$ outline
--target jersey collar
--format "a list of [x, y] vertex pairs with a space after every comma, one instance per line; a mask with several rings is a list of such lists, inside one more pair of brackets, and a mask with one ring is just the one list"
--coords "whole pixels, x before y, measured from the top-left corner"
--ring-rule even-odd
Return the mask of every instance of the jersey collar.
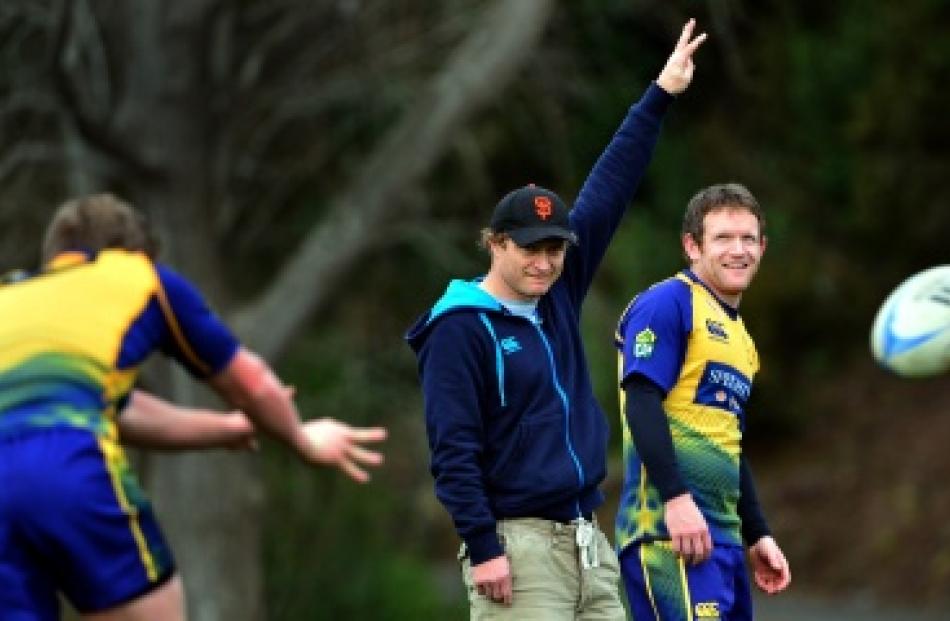
[[739, 317], [739, 313], [738, 309], [730, 305], [724, 301], [703, 281], [694, 274], [690, 269], [687, 268], [682, 271], [690, 280], [702, 286], [719, 304], [731, 319], [735, 320]]

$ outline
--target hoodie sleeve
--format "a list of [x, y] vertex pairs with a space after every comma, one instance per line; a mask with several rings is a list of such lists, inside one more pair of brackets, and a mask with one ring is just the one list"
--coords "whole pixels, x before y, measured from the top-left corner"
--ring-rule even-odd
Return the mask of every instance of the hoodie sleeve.
[[631, 107], [626, 117], [600, 156], [586, 179], [571, 212], [571, 224], [579, 238], [577, 246], [571, 247], [564, 274], [575, 304], [579, 305], [586, 294], [591, 282], [623, 215], [647, 169], [658, 137], [662, 119], [674, 97], [652, 82], [638, 103]]
[[484, 447], [484, 429], [481, 417], [481, 395], [485, 394], [486, 377], [480, 361], [487, 359], [487, 343], [481, 340], [469, 314], [451, 314], [438, 320], [419, 352], [419, 369], [424, 397], [425, 419], [436, 495], [452, 517], [456, 530], [468, 547], [473, 566], [504, 554], [496, 532], [496, 521], [488, 501], [481, 464]]

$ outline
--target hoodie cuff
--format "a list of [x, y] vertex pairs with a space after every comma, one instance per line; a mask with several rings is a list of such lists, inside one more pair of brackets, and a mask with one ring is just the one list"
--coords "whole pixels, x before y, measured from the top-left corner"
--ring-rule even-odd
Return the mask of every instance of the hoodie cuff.
[[494, 530], [483, 533], [464, 539], [469, 552], [470, 561], [473, 566], [503, 555], [504, 550], [495, 531]]
[[654, 81], [649, 86], [638, 104], [641, 110], [650, 116], [659, 119], [663, 117], [670, 105], [676, 97], [667, 92]]

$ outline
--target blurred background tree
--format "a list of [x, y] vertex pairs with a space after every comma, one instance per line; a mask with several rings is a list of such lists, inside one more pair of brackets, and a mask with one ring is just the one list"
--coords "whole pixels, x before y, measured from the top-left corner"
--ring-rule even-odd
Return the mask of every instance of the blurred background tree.
[[[604, 0], [391, 1], [111, 0], [5, 0], [0, 7], [0, 269], [35, 265], [38, 236], [52, 208], [67, 196], [108, 188], [145, 208], [162, 232], [165, 259], [199, 283], [250, 346], [263, 351], [296, 387], [303, 413], [391, 427], [387, 467], [364, 489], [332, 473], [306, 471], [269, 443], [261, 456], [209, 455], [141, 456], [141, 472], [179, 556], [194, 619], [463, 619], [465, 606], [454, 559], [457, 542], [447, 517], [432, 495], [414, 362], [401, 333], [454, 276], [476, 276], [487, 264], [474, 241], [498, 197], [512, 187], [534, 181], [572, 198], [621, 117], [661, 67], [684, 20], [693, 15], [712, 37], [699, 53], [696, 80], [669, 115], [649, 173], [595, 283], [583, 322], [600, 403], [616, 417], [612, 330], [629, 296], [680, 267], [678, 222], [689, 196], [706, 184], [735, 179], [749, 186], [768, 210], [770, 246], [761, 274], [742, 307], [765, 362], [754, 393], [749, 444], [768, 514], [792, 562], [797, 588], [946, 605], [950, 560], [950, 494], [940, 482], [950, 466], [940, 439], [950, 437], [948, 379], [909, 383], [886, 376], [867, 361], [866, 338], [876, 306], [902, 278], [948, 259], [949, 97], [938, 80], [950, 70], [950, 6], [940, 0], [916, 0], [869, 8], [866, 3]], [[155, 364], [146, 378], [154, 389], [186, 401], [207, 400], [178, 374]], [[602, 520], [610, 524], [620, 468], [614, 463]]]

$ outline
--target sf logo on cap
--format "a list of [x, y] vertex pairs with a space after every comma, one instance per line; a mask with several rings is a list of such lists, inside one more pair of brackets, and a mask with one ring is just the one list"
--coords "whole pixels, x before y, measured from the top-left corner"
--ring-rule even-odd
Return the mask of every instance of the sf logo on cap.
[[551, 216], [553, 212], [551, 199], [546, 196], [537, 196], [534, 198], [535, 212], [540, 219], [545, 220]]

